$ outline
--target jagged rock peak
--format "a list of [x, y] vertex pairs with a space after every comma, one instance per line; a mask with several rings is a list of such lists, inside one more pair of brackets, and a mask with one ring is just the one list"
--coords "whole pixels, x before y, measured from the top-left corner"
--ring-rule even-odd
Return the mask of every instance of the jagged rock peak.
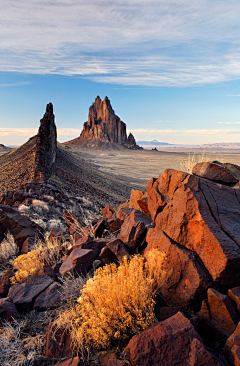
[[129, 135], [127, 139], [127, 144], [131, 146], [131, 145], [136, 146], [136, 141], [132, 133], [129, 133]]
[[53, 107], [52, 103], [49, 103], [46, 108], [46, 111], [43, 117], [40, 121], [40, 126], [38, 131], [36, 144], [35, 173], [35, 181], [42, 181], [46, 179], [50, 176], [50, 170], [56, 158], [57, 140], [57, 131], [55, 123], [55, 117], [53, 113]]
[[92, 139], [97, 139], [103, 142], [107, 142], [123, 144], [127, 143], [126, 125], [115, 113], [107, 96], [103, 101], [101, 99], [98, 95], [95, 101], [89, 109], [88, 121], [84, 123], [83, 130], [79, 138]]

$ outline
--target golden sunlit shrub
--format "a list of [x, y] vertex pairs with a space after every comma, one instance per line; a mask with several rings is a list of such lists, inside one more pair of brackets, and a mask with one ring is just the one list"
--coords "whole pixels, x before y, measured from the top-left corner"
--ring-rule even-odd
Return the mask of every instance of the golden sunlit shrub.
[[68, 241], [60, 242], [58, 238], [50, 238], [49, 233], [46, 233], [44, 239], [45, 240], [38, 240], [35, 244], [35, 249], [26, 254], [20, 255], [13, 261], [13, 265], [17, 270], [14, 277], [11, 278], [11, 282], [14, 284], [15, 283], [21, 282], [26, 279], [29, 275], [33, 275], [37, 274], [40, 269], [45, 265], [53, 265], [57, 263], [61, 260], [60, 246], [65, 246], [68, 250], [71, 245]]
[[43, 267], [43, 263], [39, 258], [39, 251], [37, 250], [33, 250], [28, 253], [19, 256], [13, 261], [13, 265], [17, 270], [14, 277], [11, 278], [11, 282], [14, 284], [20, 282], [21, 282], [26, 279], [29, 275], [34, 275]]
[[[146, 267], [144, 257], [137, 255], [129, 260], [125, 257], [117, 268], [117, 264], [110, 264], [98, 270], [93, 278], [89, 279], [83, 288], [77, 304], [72, 304], [69, 309], [59, 313], [58, 319], [53, 323], [57, 327], [64, 327], [70, 331], [73, 345], [76, 349], [82, 349], [86, 348], [95, 349], [100, 349], [107, 348], [118, 340], [130, 337], [141, 332], [150, 326], [155, 321], [154, 312], [155, 303], [154, 298], [157, 286], [153, 275], [150, 268]], [[163, 260], [163, 256], [157, 259]]]
[[166, 277], [167, 274], [168, 278], [172, 273], [173, 269], [167, 272], [164, 270], [163, 266], [167, 258], [166, 258], [165, 254], [158, 249], [154, 248], [146, 253], [145, 256], [146, 261], [145, 265], [145, 269], [148, 277], [156, 279], [155, 280], [155, 284], [157, 288], [161, 288], [161, 285], [164, 281]]

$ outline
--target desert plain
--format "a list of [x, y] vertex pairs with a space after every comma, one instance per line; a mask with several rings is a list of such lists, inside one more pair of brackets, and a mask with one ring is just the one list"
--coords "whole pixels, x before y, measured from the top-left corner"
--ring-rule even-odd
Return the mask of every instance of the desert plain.
[[119, 150], [117, 151], [85, 150], [77, 148], [71, 148], [71, 152], [79, 159], [84, 159], [90, 165], [97, 170], [104, 173], [111, 174], [119, 177], [119, 179], [127, 180], [129, 185], [136, 189], [136, 185], [144, 190], [145, 187], [149, 179], [153, 177], [157, 177], [166, 169], [173, 169], [186, 171], [190, 170], [197, 163], [203, 161], [213, 161], [215, 160], [226, 163], [232, 163], [240, 166], [240, 149], [202, 148], [172, 148], [168, 147], [166, 148], [159, 148], [158, 151], [145, 149], [143, 150]]

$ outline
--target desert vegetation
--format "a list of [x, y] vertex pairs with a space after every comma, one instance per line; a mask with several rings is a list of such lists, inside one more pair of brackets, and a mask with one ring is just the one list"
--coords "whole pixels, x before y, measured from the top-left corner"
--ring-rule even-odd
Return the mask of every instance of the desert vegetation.
[[8, 232], [7, 232], [6, 236], [3, 240], [0, 245], [0, 270], [4, 270], [4, 269], [7, 265], [12, 264], [12, 263], [17, 256], [18, 254], [18, 248], [13, 236], [13, 235]]
[[158, 282], [162, 278], [161, 268], [164, 256], [157, 251], [148, 255], [148, 259], [145, 263], [144, 257], [139, 255], [133, 256], [129, 261], [125, 256], [118, 266], [115, 264], [108, 265], [96, 271], [95, 277], [89, 279], [83, 287], [75, 304], [71, 301], [67, 309], [59, 313], [58, 318], [54, 321], [53, 326], [56, 329], [60, 328], [67, 329], [71, 335], [72, 345], [73, 349], [80, 350], [83, 354], [87, 354], [89, 350], [93, 351], [110, 348], [117, 344], [120, 340], [127, 339], [152, 325], [155, 320], [154, 309], [155, 303], [154, 299], [157, 288], [154, 268], [158, 267]]

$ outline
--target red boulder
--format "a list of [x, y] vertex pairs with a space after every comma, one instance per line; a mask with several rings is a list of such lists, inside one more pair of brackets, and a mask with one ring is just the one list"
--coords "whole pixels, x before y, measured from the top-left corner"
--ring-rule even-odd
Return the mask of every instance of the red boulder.
[[222, 165], [208, 162], [202, 162], [204, 163], [199, 163], [194, 166], [192, 170], [192, 174], [211, 180], [216, 182], [223, 183], [233, 184], [238, 183], [238, 179], [227, 169]]
[[202, 340], [190, 322], [182, 313], [178, 312], [177, 314], [170, 318], [151, 327], [140, 334], [133, 337], [126, 348], [125, 351], [130, 360], [132, 366], [144, 366], [148, 365], [155, 366], [175, 366], [179, 365], [192, 366], [208, 365], [217, 366], [223, 366], [223, 363], [208, 351], [204, 345]]
[[125, 244], [128, 248], [134, 250], [141, 245], [145, 237], [146, 231], [146, 227], [152, 223], [150, 216], [145, 215], [141, 212], [137, 210], [133, 210], [130, 215], [128, 215], [125, 219], [121, 228], [121, 230], [118, 236]]
[[87, 270], [91, 267], [94, 260], [94, 254], [92, 250], [84, 249], [83, 249], [76, 247], [75, 249], [74, 247], [71, 253], [65, 261], [64, 261], [59, 270], [60, 275], [64, 275], [68, 272], [72, 274], [76, 273], [79, 274], [86, 274]]
[[166, 260], [163, 262], [162, 267], [159, 268], [159, 272], [164, 271], [164, 276], [163, 281], [159, 284], [159, 288], [168, 306], [185, 306], [189, 305], [195, 301], [201, 299], [205, 294], [207, 289], [211, 284], [211, 278], [195, 253], [190, 251], [183, 247], [176, 244], [159, 229], [155, 228], [156, 229], [149, 229], [147, 234], [146, 241], [148, 244], [144, 252], [146, 256], [154, 249], [157, 249], [165, 255]]

